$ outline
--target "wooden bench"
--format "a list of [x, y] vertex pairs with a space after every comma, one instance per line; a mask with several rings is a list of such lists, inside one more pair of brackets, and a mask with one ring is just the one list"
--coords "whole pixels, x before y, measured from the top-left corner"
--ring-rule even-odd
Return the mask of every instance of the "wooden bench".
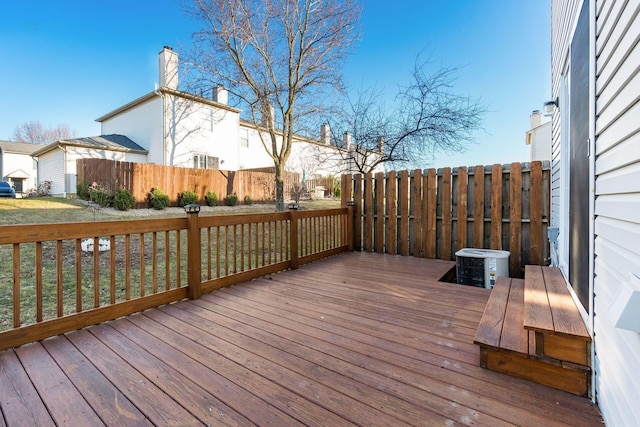
[[559, 271], [546, 267], [526, 268], [525, 280], [499, 277], [492, 291], [476, 333], [474, 343], [480, 346], [480, 365], [485, 368], [530, 380], [579, 395], [587, 395], [590, 383], [589, 353], [590, 338]]
[[525, 303], [524, 328], [534, 332], [536, 355], [588, 366], [590, 358], [590, 336], [579, 313], [574, 301], [569, 292], [565, 281], [559, 269], [555, 268], [527, 265], [525, 269], [525, 282], [524, 297]]

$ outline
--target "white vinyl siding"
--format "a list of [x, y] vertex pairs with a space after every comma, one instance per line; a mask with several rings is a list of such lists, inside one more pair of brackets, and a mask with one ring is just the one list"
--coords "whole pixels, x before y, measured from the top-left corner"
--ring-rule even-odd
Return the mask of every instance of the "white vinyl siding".
[[[562, 96], [562, 74], [565, 70], [566, 61], [569, 53], [569, 46], [582, 2], [581, 0], [554, 0], [551, 5], [552, 13], [552, 94], [551, 99]], [[561, 140], [561, 128], [559, 112], [557, 108], [552, 120], [552, 166], [551, 189], [551, 226], [556, 227], [561, 227], [561, 200], [562, 195], [561, 168], [562, 163]], [[561, 105], [568, 100], [560, 99]], [[566, 237], [566, 231], [560, 230]], [[563, 239], [562, 235], [558, 238]]]
[[5, 179], [7, 175], [17, 170], [21, 170], [30, 176], [30, 178], [26, 179], [23, 184], [23, 193], [30, 189], [35, 189], [37, 186], [37, 164], [34, 163], [34, 158], [27, 154], [22, 154], [7, 152], [3, 152], [0, 160], [3, 162], [2, 173], [5, 175], [0, 178]]
[[630, 273], [640, 275], [640, 90], [640, 3], [635, 1], [597, 1], [596, 80], [596, 147], [595, 252], [594, 307], [595, 313], [596, 387], [598, 403], [608, 425], [640, 425], [640, 334], [616, 328], [612, 325], [608, 315], [609, 306], [622, 282], [627, 281]]
[[101, 135], [117, 134], [124, 135], [148, 151], [148, 162], [156, 164], [164, 164], [163, 143], [163, 126], [162, 99], [159, 95], [145, 102], [112, 117], [102, 122], [101, 127]]
[[193, 164], [194, 155], [201, 155], [219, 158], [219, 167], [226, 170], [238, 170], [239, 122], [239, 113], [176, 96], [167, 94], [164, 98], [166, 115], [166, 149], [165, 165], [192, 168]]
[[57, 148], [46, 153], [39, 157], [38, 166], [38, 185], [42, 184], [45, 181], [51, 181], [51, 195], [63, 195], [65, 192], [64, 153], [62, 149]]
[[[630, 274], [640, 275], [640, 156], [640, 73], [640, 1], [625, 1], [596, 0], [596, 47], [595, 163], [594, 270], [594, 337], [595, 359], [593, 363], [595, 378], [595, 396], [606, 423], [611, 426], [640, 425], [640, 333], [615, 328], [609, 317], [609, 310], [612, 300], [622, 283], [628, 281]], [[552, 0], [552, 98], [562, 95], [562, 77], [575, 24], [582, 0]], [[552, 181], [552, 225], [560, 226], [564, 194], [561, 188], [562, 162], [560, 112], [553, 116]]]

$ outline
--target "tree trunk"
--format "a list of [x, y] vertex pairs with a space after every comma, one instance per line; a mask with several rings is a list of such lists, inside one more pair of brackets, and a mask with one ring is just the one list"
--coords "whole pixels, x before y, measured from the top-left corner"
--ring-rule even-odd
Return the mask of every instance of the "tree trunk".
[[285, 174], [284, 169], [284, 164], [276, 164], [275, 167], [275, 174], [276, 196], [276, 211], [280, 212], [284, 210], [284, 178]]

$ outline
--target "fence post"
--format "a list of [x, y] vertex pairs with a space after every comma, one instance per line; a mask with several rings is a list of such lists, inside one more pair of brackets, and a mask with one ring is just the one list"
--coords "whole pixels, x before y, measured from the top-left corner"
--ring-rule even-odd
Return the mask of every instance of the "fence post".
[[354, 231], [356, 218], [355, 213], [354, 207], [356, 202], [352, 200], [347, 202], [347, 227], [346, 234], [348, 249], [348, 251], [354, 251], [355, 239]]
[[289, 210], [290, 220], [290, 241], [289, 243], [291, 260], [290, 263], [290, 268], [293, 270], [297, 269], [299, 265], [298, 256], [298, 240], [299, 236], [298, 223], [298, 213], [297, 211], [298, 207], [297, 203], [290, 203], [288, 206]]
[[198, 221], [198, 214], [200, 210], [200, 206], [196, 204], [189, 204], [184, 207], [187, 214], [187, 257], [188, 279], [188, 293], [190, 299], [198, 299], [201, 295], [201, 236]]

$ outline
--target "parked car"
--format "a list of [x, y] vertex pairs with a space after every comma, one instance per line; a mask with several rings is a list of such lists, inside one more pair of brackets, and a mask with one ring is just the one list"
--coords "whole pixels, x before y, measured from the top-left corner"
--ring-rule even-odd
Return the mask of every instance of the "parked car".
[[9, 182], [4, 181], [0, 181], [0, 197], [7, 197], [14, 198], [16, 197], [15, 192], [15, 191]]

